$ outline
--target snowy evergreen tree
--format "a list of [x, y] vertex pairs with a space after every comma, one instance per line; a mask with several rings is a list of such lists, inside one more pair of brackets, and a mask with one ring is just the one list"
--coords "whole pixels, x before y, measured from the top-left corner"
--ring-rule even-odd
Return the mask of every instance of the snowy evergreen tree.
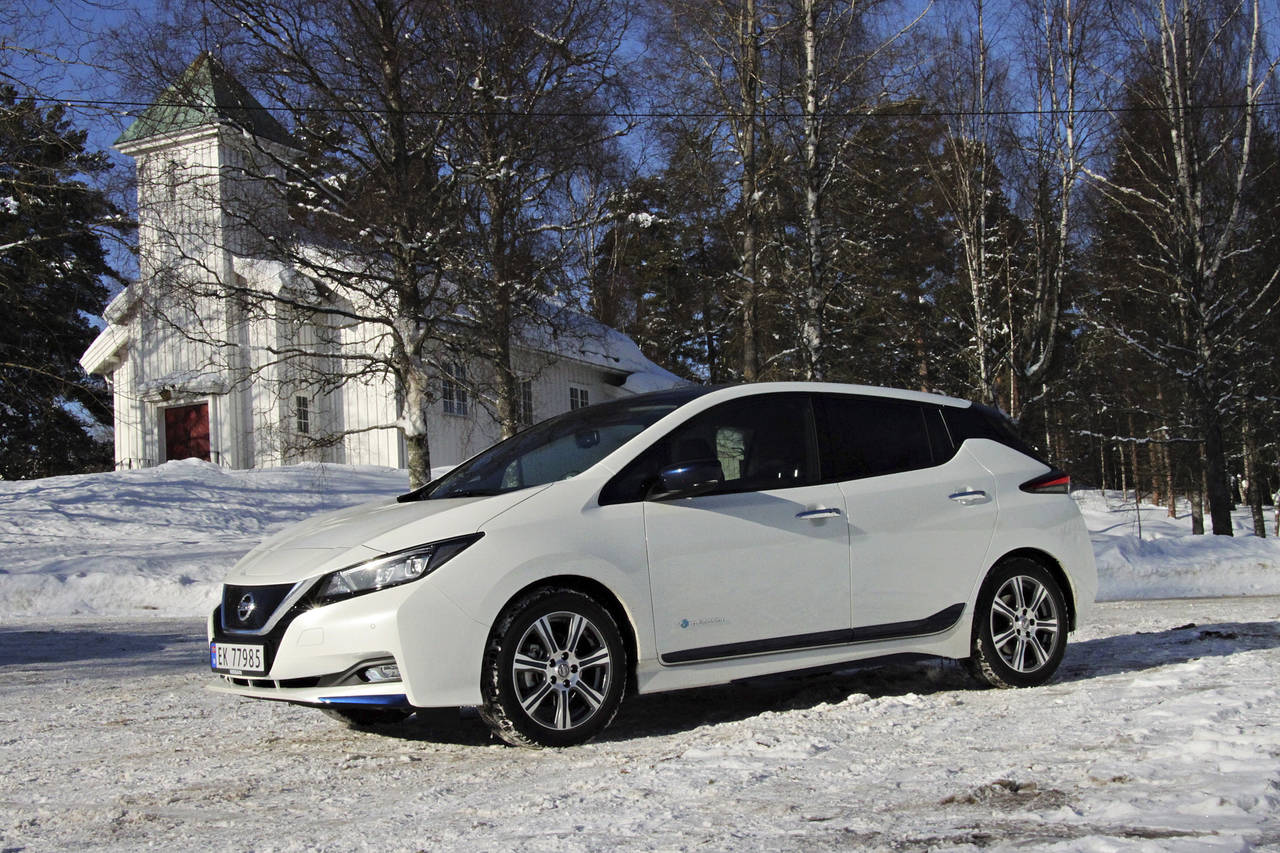
[[735, 320], [735, 282], [734, 210], [723, 192], [725, 176], [709, 165], [715, 161], [707, 155], [710, 140], [695, 131], [671, 128], [666, 135], [668, 165], [657, 176], [637, 178], [611, 199], [612, 222], [603, 239], [603, 250], [591, 282], [591, 308], [593, 316], [631, 336], [648, 356], [685, 378], [717, 385], [739, 375], [740, 360], [727, 344], [740, 330]]
[[88, 182], [111, 167], [103, 154], [85, 150], [85, 132], [72, 128], [59, 105], [45, 109], [6, 86], [0, 86], [0, 329], [0, 469], [4, 478], [38, 477], [110, 466], [111, 450], [95, 428], [110, 422], [110, 405], [102, 382], [85, 376], [77, 361], [96, 334], [89, 318], [100, 313], [109, 293], [103, 279], [113, 275], [102, 241], [106, 232], [125, 228], [119, 210]]

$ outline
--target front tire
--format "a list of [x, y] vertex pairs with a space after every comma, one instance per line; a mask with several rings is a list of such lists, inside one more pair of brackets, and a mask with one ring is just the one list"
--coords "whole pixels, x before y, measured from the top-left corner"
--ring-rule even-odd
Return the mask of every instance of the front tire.
[[1064, 596], [1056, 579], [1038, 563], [1024, 558], [1017, 558], [998, 565], [987, 579], [978, 597], [973, 626], [972, 653], [968, 663], [971, 672], [982, 682], [998, 688], [1038, 686], [1048, 681], [1058, 667], [1065, 652], [1068, 624]]
[[609, 725], [621, 704], [628, 670], [625, 647], [617, 624], [608, 611], [588, 595], [569, 589], [542, 589], [522, 598], [500, 619], [493, 632], [484, 660], [482, 717], [499, 738], [514, 745], [536, 747], [565, 747], [587, 741]]

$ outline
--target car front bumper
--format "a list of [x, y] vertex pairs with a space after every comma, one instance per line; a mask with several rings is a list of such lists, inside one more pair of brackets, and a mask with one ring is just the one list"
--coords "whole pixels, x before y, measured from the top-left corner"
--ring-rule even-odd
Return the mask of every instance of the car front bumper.
[[[221, 681], [211, 689], [242, 696], [315, 705], [350, 705], [400, 707], [448, 707], [479, 704], [481, 667], [489, 627], [469, 617], [444, 594], [432, 586], [429, 578], [319, 607], [305, 603], [295, 604], [267, 634], [254, 634], [224, 630], [219, 607], [211, 615], [206, 626], [209, 642], [265, 646], [266, 672], [261, 674], [216, 673]], [[380, 662], [394, 662], [400, 672], [400, 681], [363, 681], [360, 672]]]

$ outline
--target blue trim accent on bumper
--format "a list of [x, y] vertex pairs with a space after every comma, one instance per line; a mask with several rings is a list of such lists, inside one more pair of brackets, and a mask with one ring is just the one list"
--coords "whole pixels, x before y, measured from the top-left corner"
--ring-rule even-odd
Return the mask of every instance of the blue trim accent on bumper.
[[388, 695], [361, 695], [349, 696], [321, 697], [318, 701], [323, 704], [342, 705], [354, 705], [386, 707], [410, 707], [406, 694], [390, 694]]

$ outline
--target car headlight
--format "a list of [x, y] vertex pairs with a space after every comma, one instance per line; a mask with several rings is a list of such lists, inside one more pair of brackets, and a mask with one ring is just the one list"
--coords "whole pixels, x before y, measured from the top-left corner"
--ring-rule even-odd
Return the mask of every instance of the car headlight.
[[482, 532], [474, 535], [441, 541], [405, 550], [359, 564], [324, 576], [317, 586], [314, 601], [318, 606], [415, 581], [431, 573], [482, 537]]

